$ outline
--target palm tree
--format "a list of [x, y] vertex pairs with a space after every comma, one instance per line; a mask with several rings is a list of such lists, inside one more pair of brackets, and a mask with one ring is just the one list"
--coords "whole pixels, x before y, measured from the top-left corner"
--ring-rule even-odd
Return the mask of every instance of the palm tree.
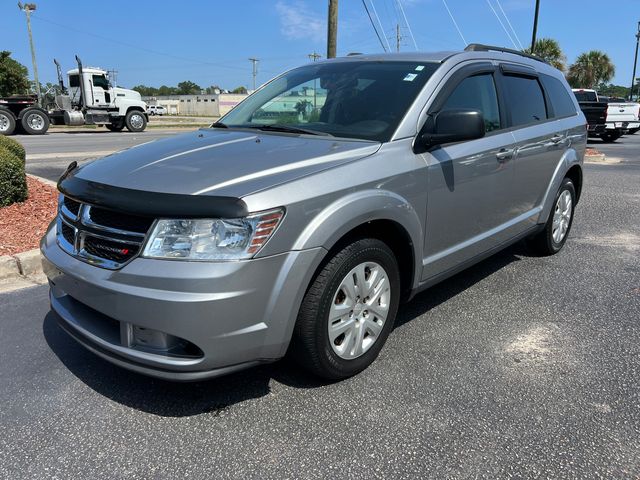
[[529, 48], [525, 49], [525, 52], [535, 55], [543, 59], [549, 63], [554, 67], [562, 71], [566, 70], [566, 57], [563, 53], [557, 41], [551, 38], [541, 38], [536, 41], [533, 49]]
[[569, 68], [567, 79], [571, 86], [575, 88], [592, 88], [600, 83], [607, 82], [615, 75], [615, 67], [606, 53], [597, 50], [593, 50], [579, 55], [575, 62]]

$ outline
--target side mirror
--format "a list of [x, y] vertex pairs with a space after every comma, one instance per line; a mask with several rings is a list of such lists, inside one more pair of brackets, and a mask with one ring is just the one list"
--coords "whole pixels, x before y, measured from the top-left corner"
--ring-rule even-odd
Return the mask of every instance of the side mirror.
[[485, 125], [483, 116], [481, 112], [476, 110], [460, 109], [441, 111], [429, 118], [414, 142], [414, 153], [422, 153], [437, 145], [481, 138], [485, 135]]

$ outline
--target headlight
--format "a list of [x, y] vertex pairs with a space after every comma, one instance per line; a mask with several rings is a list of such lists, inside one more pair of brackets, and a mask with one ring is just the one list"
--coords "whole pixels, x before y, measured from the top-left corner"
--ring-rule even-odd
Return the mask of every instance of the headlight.
[[157, 222], [150, 236], [143, 253], [144, 257], [155, 258], [196, 260], [238, 260], [251, 258], [262, 248], [275, 231], [284, 215], [284, 210], [279, 209], [255, 214], [243, 218], [231, 219], [164, 219]]

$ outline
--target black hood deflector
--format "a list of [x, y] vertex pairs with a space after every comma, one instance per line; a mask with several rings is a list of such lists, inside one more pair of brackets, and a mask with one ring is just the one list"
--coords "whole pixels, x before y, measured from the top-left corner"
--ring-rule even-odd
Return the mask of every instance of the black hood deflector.
[[239, 198], [224, 196], [194, 195], [143, 191], [113, 186], [79, 178], [75, 174], [79, 170], [73, 162], [61, 177], [57, 185], [60, 192], [77, 201], [120, 212], [158, 218], [237, 218], [246, 216], [248, 212], [245, 202]]

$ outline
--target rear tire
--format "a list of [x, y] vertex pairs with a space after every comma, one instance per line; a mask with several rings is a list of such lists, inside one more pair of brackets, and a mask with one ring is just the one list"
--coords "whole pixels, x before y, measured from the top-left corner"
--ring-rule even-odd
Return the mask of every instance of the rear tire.
[[309, 288], [302, 302], [293, 335], [290, 352], [300, 365], [319, 376], [331, 380], [343, 379], [355, 375], [368, 367], [377, 357], [394, 325], [400, 297], [400, 278], [397, 260], [388, 246], [380, 240], [369, 238], [356, 241], [342, 249], [326, 263]]
[[575, 187], [569, 178], [564, 178], [554, 200], [554, 206], [551, 211], [548, 219], [543, 230], [527, 240], [527, 245], [533, 253], [542, 256], [548, 256], [558, 253], [563, 247], [568, 237], [573, 221], [576, 199]]
[[16, 119], [14, 115], [8, 110], [4, 109], [0, 109], [0, 135], [7, 135], [5, 136], [11, 135], [14, 133], [16, 126]]
[[619, 139], [622, 135], [622, 134], [617, 132], [615, 133], [608, 133], [602, 134], [601, 139], [606, 143], [612, 143]]
[[125, 119], [125, 124], [128, 130], [135, 133], [144, 131], [147, 125], [147, 121], [143, 112], [136, 110], [131, 110], [126, 114]]
[[21, 119], [21, 127], [28, 135], [44, 135], [48, 130], [50, 123], [48, 116], [45, 112], [38, 108], [28, 108], [23, 113]]

